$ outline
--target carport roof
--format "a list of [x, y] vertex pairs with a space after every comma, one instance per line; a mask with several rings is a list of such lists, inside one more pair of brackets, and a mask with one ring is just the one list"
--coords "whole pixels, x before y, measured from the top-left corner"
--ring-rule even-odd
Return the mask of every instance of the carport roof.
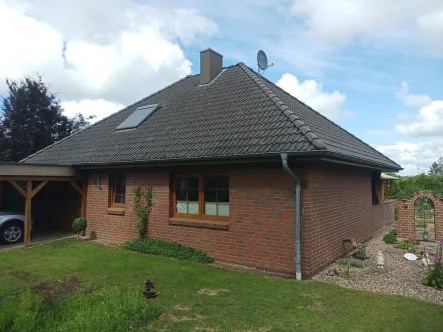
[[77, 171], [72, 167], [67, 166], [39, 164], [24, 163], [10, 162], [0, 162], [0, 180], [69, 180], [76, 179], [78, 175]]

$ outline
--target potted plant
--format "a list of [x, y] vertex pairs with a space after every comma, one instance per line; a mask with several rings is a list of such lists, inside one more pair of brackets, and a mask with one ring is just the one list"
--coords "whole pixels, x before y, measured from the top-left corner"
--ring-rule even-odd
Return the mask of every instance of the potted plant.
[[79, 239], [80, 233], [86, 230], [87, 224], [87, 223], [86, 219], [82, 218], [78, 218], [74, 220], [73, 224], [73, 228], [77, 233], [77, 242]]
[[424, 240], [428, 240], [429, 238], [429, 234], [427, 230], [425, 229], [423, 233], [423, 238]]

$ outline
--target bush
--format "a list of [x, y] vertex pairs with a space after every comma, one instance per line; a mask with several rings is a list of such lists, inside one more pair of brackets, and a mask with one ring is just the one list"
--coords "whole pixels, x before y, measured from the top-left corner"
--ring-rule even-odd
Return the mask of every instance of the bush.
[[73, 228], [77, 233], [82, 231], [86, 229], [87, 225], [87, 223], [86, 219], [82, 218], [78, 218], [76, 219], [75, 219], [72, 226]]
[[336, 262], [339, 264], [345, 265], [349, 265], [355, 267], [361, 268], [365, 266], [363, 262], [361, 260], [352, 258], [339, 258]]
[[142, 294], [141, 288], [124, 289], [112, 288], [114, 289], [104, 289], [88, 293], [78, 292], [63, 296], [52, 303], [45, 303], [42, 296], [36, 294], [30, 290], [26, 290], [19, 293], [4, 296], [0, 302], [0, 331], [119, 331], [125, 331], [137, 329], [147, 326], [149, 322], [158, 317], [159, 312], [151, 308]]
[[395, 230], [391, 230], [383, 237], [383, 241], [388, 244], [393, 244], [397, 243], [396, 232]]
[[398, 199], [403, 198], [410, 198], [414, 196], [414, 193], [417, 193], [423, 191], [431, 192], [435, 197], [439, 194], [443, 194], [443, 177], [440, 175], [431, 175], [421, 174], [414, 176], [404, 177], [399, 180], [393, 181], [393, 185], [392, 192], [393, 196]]
[[414, 247], [413, 243], [412, 243], [409, 241], [400, 241], [402, 242], [398, 242], [395, 246], [395, 248], [404, 249], [404, 250], [408, 250], [413, 247]]
[[190, 247], [183, 246], [177, 243], [164, 240], [142, 239], [136, 239], [134, 240], [130, 240], [122, 244], [122, 248], [142, 253], [150, 254], [174, 258], [181, 260], [185, 260], [197, 262], [202, 263], [213, 263], [213, 258], [202, 252]]
[[428, 267], [426, 275], [422, 284], [434, 287], [434, 288], [443, 289], [443, 238], [437, 247], [437, 252], [434, 257], [434, 265], [431, 265]]
[[427, 285], [435, 288], [442, 289], [443, 289], [443, 268], [442, 264], [436, 264], [429, 266], [422, 284]]

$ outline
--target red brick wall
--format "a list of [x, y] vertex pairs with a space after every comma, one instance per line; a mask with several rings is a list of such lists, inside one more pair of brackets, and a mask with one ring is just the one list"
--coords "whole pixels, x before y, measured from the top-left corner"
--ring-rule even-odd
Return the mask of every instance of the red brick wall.
[[[101, 191], [94, 185], [95, 173], [90, 173], [87, 204], [87, 217], [89, 225], [89, 231], [93, 231], [99, 239], [118, 242], [137, 237], [134, 227], [135, 217], [132, 212], [132, 190], [137, 186], [153, 186], [153, 207], [148, 231], [150, 237], [172, 240], [204, 251], [221, 261], [245, 265], [280, 274], [295, 274], [294, 257], [294, 247], [295, 201], [292, 183], [289, 177], [282, 169], [280, 164], [264, 166], [228, 166], [223, 169], [230, 175], [230, 207], [229, 230], [220, 230], [183, 226], [169, 225], [168, 220], [171, 214], [170, 170], [158, 171], [138, 169], [125, 172], [127, 177], [127, 201], [124, 216], [109, 215], [107, 211], [108, 205], [108, 172], [101, 171]], [[394, 211], [392, 202], [372, 206], [370, 172], [349, 168], [337, 167], [329, 163], [326, 168], [311, 164], [302, 172], [302, 266], [304, 276], [309, 276], [345, 253], [350, 247], [342, 245], [342, 240], [353, 237], [358, 241], [364, 241], [370, 238], [374, 231], [384, 225], [394, 221]]]
[[94, 185], [95, 173], [90, 174], [88, 190], [87, 211], [88, 228], [95, 233], [98, 239], [120, 242], [138, 236], [134, 230], [135, 217], [132, 212], [132, 190], [137, 186], [153, 186], [153, 208], [148, 229], [149, 237], [172, 240], [205, 251], [219, 260], [253, 267], [283, 274], [294, 274], [293, 256], [294, 234], [294, 202], [292, 185], [286, 173], [284, 173], [280, 165], [267, 167], [263, 166], [254, 168], [237, 166], [229, 169], [230, 183], [230, 209], [229, 230], [218, 230], [185, 226], [168, 225], [168, 221], [171, 211], [170, 197], [169, 172], [158, 172], [138, 170], [126, 172], [127, 182], [127, 202], [124, 216], [108, 215], [108, 179], [109, 173], [101, 171], [101, 191]]
[[[371, 238], [374, 232], [378, 229], [394, 222], [395, 201], [381, 202], [377, 205], [372, 204], [370, 171], [360, 170], [360, 169], [329, 164], [328, 167], [312, 165], [303, 173], [306, 185], [303, 191], [302, 245], [303, 255], [302, 265], [304, 275], [312, 275], [331, 262], [347, 253], [352, 248], [348, 245], [343, 245], [342, 240], [354, 238], [359, 242], [363, 242]], [[377, 188], [379, 198], [381, 199], [380, 188]]]
[[154, 223], [161, 221], [167, 222], [169, 214], [169, 173], [159, 172], [143, 172], [143, 170], [121, 171], [115, 171], [120, 174], [126, 174], [126, 200], [125, 215], [123, 216], [108, 214], [109, 202], [109, 172], [104, 171], [100, 171], [100, 189], [95, 186], [96, 172], [91, 172], [88, 181], [86, 217], [88, 221], [88, 230], [93, 232], [97, 239], [108, 241], [120, 242], [137, 237], [137, 233], [134, 227], [136, 220], [133, 211], [132, 203], [133, 199], [133, 190], [140, 185], [142, 187], [153, 186], [153, 209], [151, 215], [151, 222]]

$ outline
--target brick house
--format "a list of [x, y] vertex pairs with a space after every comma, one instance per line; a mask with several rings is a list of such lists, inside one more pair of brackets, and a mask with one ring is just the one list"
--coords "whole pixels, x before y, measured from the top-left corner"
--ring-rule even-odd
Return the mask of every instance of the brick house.
[[341, 241], [350, 238], [365, 242], [380, 227], [394, 222], [394, 201], [382, 201], [380, 178], [381, 171], [399, 171], [402, 167], [241, 63], [223, 68], [221, 55], [210, 49], [201, 52], [200, 74], [188, 76], [73, 135], [30, 156], [21, 162], [36, 164], [69, 165], [78, 170], [87, 181], [86, 210], [88, 229], [100, 240], [121, 242], [135, 237], [133, 205], [133, 188], [151, 186], [153, 190], [153, 208], [148, 228], [148, 237], [168, 239], [203, 250], [220, 261], [248, 266], [278, 274], [308, 277], [351, 249]]

